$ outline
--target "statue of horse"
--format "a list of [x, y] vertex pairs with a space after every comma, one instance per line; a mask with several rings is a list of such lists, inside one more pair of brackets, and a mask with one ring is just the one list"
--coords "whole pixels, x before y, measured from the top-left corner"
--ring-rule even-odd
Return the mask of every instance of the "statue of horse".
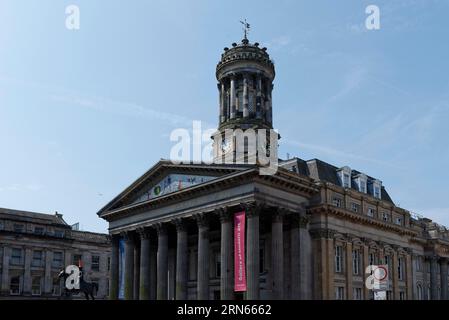
[[[95, 299], [95, 294], [98, 290], [98, 284], [85, 281], [82, 275], [83, 274], [81, 270], [80, 271], [80, 278], [79, 289], [69, 289], [65, 286], [63, 295], [67, 297], [73, 294], [76, 294], [80, 292], [84, 293], [86, 300], [90, 300], [89, 295], [94, 301]], [[63, 278], [64, 280], [64, 287], [66, 282], [66, 281], [70, 274], [66, 273], [64, 269], [59, 272], [58, 278]]]

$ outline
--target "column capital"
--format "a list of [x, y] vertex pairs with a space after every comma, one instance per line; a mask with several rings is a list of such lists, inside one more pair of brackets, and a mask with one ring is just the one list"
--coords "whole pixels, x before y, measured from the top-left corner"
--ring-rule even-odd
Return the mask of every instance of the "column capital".
[[333, 239], [336, 232], [336, 231], [329, 229], [322, 228], [318, 229], [310, 230], [310, 233], [313, 239], [318, 239], [322, 238], [327, 239]]
[[150, 239], [150, 230], [149, 228], [141, 227], [136, 230], [140, 238], [140, 239], [144, 240], [142, 239]]
[[448, 264], [449, 261], [447, 257], [439, 257], [439, 260], [440, 264]]
[[134, 240], [134, 232], [132, 231], [124, 231], [120, 233], [121, 238], [126, 242], [133, 242]]
[[246, 202], [248, 203], [241, 203], [240, 206], [245, 212], [248, 217], [255, 216], [259, 215], [260, 213], [266, 206], [264, 203], [250, 202]]
[[439, 256], [434, 254], [435, 255], [427, 255], [425, 256], [425, 260], [432, 262], [437, 262], [439, 258]]
[[210, 218], [208, 214], [204, 213], [198, 213], [200, 214], [195, 214], [194, 217], [197, 223], [198, 227], [209, 227]]
[[158, 235], [166, 235], [167, 233], [167, 228], [166, 223], [156, 223], [154, 226], [156, 230]]
[[187, 222], [185, 218], [177, 218], [172, 221], [172, 222], [175, 226], [177, 231], [180, 232], [185, 231], [187, 230], [187, 226], [186, 224]]
[[221, 207], [223, 208], [218, 208], [214, 210], [215, 214], [217, 214], [219, 218], [221, 223], [226, 222], [232, 221], [233, 215], [233, 214], [229, 207]]

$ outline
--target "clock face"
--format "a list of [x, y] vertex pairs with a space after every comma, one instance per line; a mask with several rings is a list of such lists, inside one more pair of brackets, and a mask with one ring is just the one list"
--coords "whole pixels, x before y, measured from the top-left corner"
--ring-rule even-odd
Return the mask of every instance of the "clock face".
[[229, 139], [223, 139], [221, 145], [221, 149], [223, 153], [226, 153], [230, 151], [232, 146], [231, 140]]

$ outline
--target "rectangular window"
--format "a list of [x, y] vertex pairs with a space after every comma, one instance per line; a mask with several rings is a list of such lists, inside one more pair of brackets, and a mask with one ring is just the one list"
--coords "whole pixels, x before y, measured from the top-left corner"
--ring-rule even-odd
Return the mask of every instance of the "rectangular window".
[[35, 267], [41, 267], [43, 264], [43, 252], [39, 250], [35, 250], [37, 251], [33, 251], [32, 266]]
[[11, 253], [11, 264], [14, 265], [20, 265], [23, 263], [22, 254], [22, 249], [14, 248], [12, 248]]
[[92, 262], [91, 267], [92, 271], [99, 271], [100, 269], [100, 256], [96, 255], [92, 255]]
[[43, 235], [44, 233], [44, 228], [42, 227], [35, 227], [34, 229], [34, 233], [38, 235]]
[[417, 257], [415, 261], [416, 265], [416, 270], [418, 271], [422, 271], [422, 264], [421, 257]]
[[390, 278], [392, 274], [391, 273], [391, 257], [389, 255], [385, 255], [384, 257], [385, 265], [387, 265], [388, 271], [388, 277]]
[[376, 265], [376, 263], [375, 254], [373, 253], [369, 253], [369, 264], [372, 265]]
[[404, 258], [400, 257], [399, 259], [398, 257], [398, 279], [400, 280], [404, 280]]
[[360, 288], [353, 288], [353, 299], [356, 300], [362, 300], [362, 289]]
[[383, 212], [382, 217], [383, 221], [385, 222], [389, 222], [390, 220], [389, 214], [387, 212]]
[[107, 271], [110, 271], [111, 262], [111, 258], [109, 256], [107, 259]]
[[351, 203], [351, 210], [357, 213], [357, 211], [358, 213], [360, 209], [360, 205], [356, 203]]
[[396, 217], [395, 222], [396, 224], [402, 226], [403, 224], [403, 222], [402, 217]]
[[358, 250], [353, 250], [352, 253], [352, 260], [353, 274], [355, 275], [359, 275], [360, 273], [360, 251]]
[[15, 277], [12, 277], [10, 280], [10, 294], [13, 295], [20, 295], [21, 293], [21, 280], [19, 276]]
[[404, 291], [400, 291], [399, 294], [399, 299], [402, 300], [406, 300], [405, 293]]
[[374, 217], [375, 213], [375, 209], [373, 208], [368, 208], [367, 215], [371, 217]]
[[389, 289], [386, 293], [386, 299], [388, 300], [392, 300], [392, 291], [390, 290]]
[[263, 243], [261, 243], [261, 246], [259, 250], [259, 268], [260, 273], [264, 273], [266, 269], [265, 266], [265, 248]]
[[33, 277], [32, 280], [32, 295], [37, 296], [41, 295], [41, 278], [39, 277]]
[[374, 197], [379, 199], [381, 198], [381, 194], [380, 187], [376, 186], [374, 188]]
[[346, 188], [350, 188], [350, 176], [347, 174], [343, 174], [343, 187]]
[[333, 205], [340, 208], [342, 207], [342, 199], [337, 197], [334, 197], [332, 201]]
[[344, 294], [344, 289], [346, 288], [337, 286], [336, 288], [335, 286], [335, 299], [338, 300], [343, 300], [345, 299]]
[[61, 282], [59, 278], [54, 278], [53, 281], [52, 295], [55, 296], [60, 296], [61, 292]]
[[64, 236], [64, 231], [60, 230], [55, 230], [54, 232], [54, 236], [59, 238], [63, 238]]
[[52, 266], [56, 268], [59, 268], [63, 266], [63, 253], [61, 252], [55, 252], [54, 251], [53, 256]]
[[335, 272], [339, 273], [343, 271], [343, 247], [341, 246], [335, 246]]
[[21, 233], [24, 231], [24, 226], [21, 224], [14, 224], [14, 232]]
[[0, 221], [0, 230], [4, 230], [4, 225], [3, 221]]
[[73, 255], [73, 265], [74, 265], [78, 266], [79, 264], [79, 262], [82, 258], [82, 256], [78, 254], [74, 254], [76, 255]]
[[221, 274], [221, 255], [218, 253], [216, 253], [215, 256], [215, 276], [216, 278], [220, 278]]

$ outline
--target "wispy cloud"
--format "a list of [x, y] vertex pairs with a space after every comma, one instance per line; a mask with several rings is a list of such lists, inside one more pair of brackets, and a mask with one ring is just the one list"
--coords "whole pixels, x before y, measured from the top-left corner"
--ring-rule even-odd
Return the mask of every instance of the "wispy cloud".
[[39, 184], [29, 183], [31, 184], [13, 184], [1, 187], [0, 188], [0, 192], [20, 192], [29, 191], [34, 192], [42, 190], [43, 186]]
[[365, 79], [367, 72], [365, 67], [357, 66], [352, 69], [344, 76], [343, 80], [343, 84], [339, 91], [335, 94], [329, 98], [328, 102], [334, 102], [341, 99], [350, 94], [360, 86]]
[[402, 168], [391, 163], [380, 160], [360, 154], [351, 153], [341, 149], [336, 149], [325, 145], [321, 145], [306, 143], [299, 141], [287, 139], [283, 139], [283, 142], [290, 145], [310, 150], [321, 154], [325, 154], [333, 157], [337, 157], [341, 159], [348, 160], [352, 159], [355, 160], [359, 160], [372, 163], [379, 165], [396, 169], [400, 169]]

